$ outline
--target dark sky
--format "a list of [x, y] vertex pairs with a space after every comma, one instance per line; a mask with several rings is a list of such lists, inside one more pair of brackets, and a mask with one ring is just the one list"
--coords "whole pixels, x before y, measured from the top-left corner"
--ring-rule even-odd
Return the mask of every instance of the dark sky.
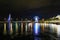
[[54, 16], [58, 14], [60, 14], [60, 0], [0, 0], [0, 16], [3, 17], [7, 17], [10, 12], [12, 14], [12, 18], [13, 17], [21, 16], [26, 17], [24, 16], [28, 17], [37, 15], [40, 16], [48, 18], [52, 16]]

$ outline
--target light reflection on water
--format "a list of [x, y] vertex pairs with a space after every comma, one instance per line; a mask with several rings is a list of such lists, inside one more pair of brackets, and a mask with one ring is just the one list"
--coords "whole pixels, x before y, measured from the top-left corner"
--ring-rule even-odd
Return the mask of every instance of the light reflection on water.
[[40, 40], [42, 39], [38, 37], [34, 37], [34, 40]]
[[[53, 26], [52, 25], [50, 25], [51, 27], [47, 30], [50, 31], [52, 33], [56, 32], [55, 30], [53, 30], [53, 28], [52, 28]], [[39, 37], [34, 37], [34, 40], [41, 40], [42, 38]], [[24, 34], [25, 36], [26, 34], [30, 35], [30, 32], [28, 32], [26, 31], [25, 33], [23, 32], [22, 36]], [[47, 27], [47, 28], [45, 27], [44, 30], [42, 32], [45, 32], [45, 29], [49, 28]], [[41, 30], [40, 29], [38, 30], [40, 32]], [[34, 32], [31, 33], [34, 34]], [[41, 25], [40, 27], [42, 27]], [[39, 35], [39, 32], [38, 35]], [[24, 26], [25, 27], [25, 26]], [[55, 26], [54, 26], [55, 27]], [[35, 31], [35, 30], [34, 30]], [[19, 33], [20, 34], [20, 33]], [[53, 35], [54, 36], [54, 35]]]
[[33, 32], [34, 35], [39, 35], [40, 33], [40, 27], [39, 23], [34, 23]]
[[40, 27], [39, 23], [34, 23], [33, 34], [36, 35], [36, 36], [34, 36], [34, 40], [41, 40], [41, 38], [37, 37], [35, 37], [40, 34]]

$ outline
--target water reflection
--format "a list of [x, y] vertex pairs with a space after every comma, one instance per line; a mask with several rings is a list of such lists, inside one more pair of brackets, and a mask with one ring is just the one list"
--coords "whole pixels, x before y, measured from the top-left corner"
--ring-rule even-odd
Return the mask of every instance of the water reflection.
[[[34, 35], [34, 36], [44, 36], [45, 35], [45, 37], [44, 37], [45, 39], [39, 37], [33, 37], [34, 38], [34, 40], [42, 40], [42, 39], [45, 40], [45, 39], [48, 39], [48, 37], [49, 35], [53, 35], [51, 36], [51, 39], [57, 39], [55, 37], [57, 37], [57, 36], [60, 37], [60, 25], [56, 25], [56, 24], [47, 24], [47, 23], [27, 23], [26, 24], [22, 22], [17, 23], [17, 22], [15, 24], [14, 23], [12, 23], [10, 21], [8, 21], [8, 25], [6, 23], [4, 24], [4, 32], [10, 33], [13, 34], [14, 33], [14, 30], [16, 30], [15, 33], [19, 33], [17, 36], [19, 35], [20, 36], [22, 35], [22, 36], [28, 36], [29, 35], [29, 36], [33, 36]], [[8, 28], [5, 27], [8, 26]], [[16, 34], [14, 34], [14, 37]], [[15, 29], [13, 29], [15, 27]], [[43, 35], [40, 34], [43, 34]], [[8, 28], [10, 28], [8, 29]], [[26, 34], [28, 34], [26, 35]], [[14, 25], [13, 24], [14, 24]], [[20, 25], [19, 25], [20, 24]], [[27, 37], [26, 38], [27, 38]]]
[[[50, 39], [53, 40], [54, 39], [55, 40], [55, 38], [54, 37], [56, 37], [55, 35], [56, 35], [55, 32], [57, 33], [54, 29], [55, 29], [55, 25], [54, 26], [50, 24], [50, 25], [46, 26], [46, 24], [43, 26], [42, 24], [41, 25], [39, 25], [40, 23], [38, 23], [37, 24], [35, 23], [32, 25], [32, 23], [29, 23], [29, 25], [27, 26], [27, 31], [26, 32], [24, 27], [26, 27], [26, 25], [24, 25], [24, 23], [21, 23], [21, 25], [19, 26], [19, 25], [17, 25], [17, 23], [15, 24], [15, 26], [13, 26], [13, 27], [16, 27], [15, 29], [16, 29], [16, 32], [15, 33], [18, 32], [18, 29], [19, 27], [22, 27], [19, 29], [20, 32], [19, 33], [23, 33], [23, 34], [19, 34], [17, 36], [15, 36], [17, 34], [13, 35], [14, 37], [17, 37], [17, 38], [19, 37], [21, 39], [22, 36], [22, 40], [24, 38], [29, 40], [29, 39], [34, 39], [34, 40], [50, 40]], [[60, 32], [60, 25], [59, 26], [57, 26], [59, 29], [57, 30], [58, 31], [58, 34]], [[12, 24], [10, 23], [10, 26], [11, 28], [10, 28], [12, 30], [12, 26], [11, 26]], [[37, 35], [34, 33], [37, 32]], [[49, 35], [52, 35], [52, 36], [49, 36]], [[32, 36], [31, 38], [30, 36]], [[42, 36], [44, 36], [43, 38]], [[7, 25], [4, 25], [7, 26]], [[29, 30], [32, 29], [32, 30]], [[12, 32], [12, 31], [9, 31]], [[39, 27], [37, 28], [37, 27]], [[45, 27], [43, 28], [43, 27]], [[31, 33], [31, 32], [33, 32]], [[51, 33], [49, 34], [49, 33]], [[32, 35], [32, 34], [34, 34]], [[33, 35], [35, 35], [33, 36]], [[27, 36], [29, 36], [27, 37]], [[39, 36], [37, 37], [37, 36]], [[51, 38], [49, 39], [49, 38]], [[37, 25], [38, 25], [38, 26]], [[18, 26], [18, 27], [17, 27]], [[31, 28], [30, 27], [31, 27]], [[7, 29], [7, 28], [6, 29]], [[41, 32], [42, 32], [42, 33]], [[41, 33], [41, 34], [40, 33]], [[26, 35], [27, 34], [27, 35]], [[20, 36], [20, 37], [19, 36]]]
[[6, 29], [6, 23], [4, 23], [4, 33], [5, 35], [7, 30]]
[[40, 40], [42, 39], [38, 37], [34, 37], [34, 40]]
[[34, 28], [33, 29], [34, 35], [39, 35], [40, 31], [40, 28], [39, 23], [34, 23]]

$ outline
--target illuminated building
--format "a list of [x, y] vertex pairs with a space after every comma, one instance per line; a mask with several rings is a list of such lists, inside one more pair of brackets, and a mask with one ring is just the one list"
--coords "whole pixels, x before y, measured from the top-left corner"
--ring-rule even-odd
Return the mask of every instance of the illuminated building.
[[60, 15], [58, 15], [54, 18], [56, 18], [60, 19]]
[[58, 15], [56, 16], [49, 19], [60, 19], [60, 15]]
[[[49, 26], [50, 30], [49, 30], [51, 33], [54, 33], [56, 31], [58, 34], [59, 30], [57, 31], [57, 29], [55, 28], [55, 26], [53, 26], [54, 24], [51, 23], [50, 25], [48, 25], [48, 24], [50, 21], [47, 21], [47, 23], [46, 22], [44, 22], [44, 18], [42, 19], [43, 23], [41, 22], [42, 24], [40, 24], [38, 19], [40, 18], [37, 16], [34, 17], [35, 21], [32, 22], [31, 19], [29, 23], [27, 19], [24, 21], [22, 20], [21, 21], [16, 20], [16, 21], [11, 21], [11, 15], [9, 14], [8, 21], [7, 22], [4, 22], [4, 33], [6, 33], [6, 31], [8, 31], [9, 34], [12, 34], [14, 29], [13, 29], [14, 27], [13, 27], [13, 23], [12, 22], [14, 22], [16, 24], [14, 25], [16, 30], [15, 30], [16, 33], [19, 33], [20, 32], [22, 35], [24, 32], [27, 33], [29, 31], [30, 32], [31, 31], [31, 32], [34, 32], [35, 34], [39, 34], [41, 32], [41, 29], [43, 33], [45, 31], [45, 29], [48, 29], [48, 26]], [[6, 24], [8, 22], [8, 30], [6, 30], [7, 28], [6, 28], [7, 24]], [[19, 27], [22, 29], [19, 29]], [[19, 25], [21, 25], [19, 26]], [[24, 25], [23, 24], [24, 24]], [[20, 26], [21, 26], [21, 27]], [[40, 27], [41, 26], [41, 27]], [[13, 28], [12, 27], [13, 27]]]

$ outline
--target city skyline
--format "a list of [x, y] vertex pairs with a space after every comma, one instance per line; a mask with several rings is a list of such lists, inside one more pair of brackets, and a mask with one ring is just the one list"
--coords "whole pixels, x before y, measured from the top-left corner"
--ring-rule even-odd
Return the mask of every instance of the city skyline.
[[0, 39], [3, 40], [60, 40], [60, 0], [0, 0]]

